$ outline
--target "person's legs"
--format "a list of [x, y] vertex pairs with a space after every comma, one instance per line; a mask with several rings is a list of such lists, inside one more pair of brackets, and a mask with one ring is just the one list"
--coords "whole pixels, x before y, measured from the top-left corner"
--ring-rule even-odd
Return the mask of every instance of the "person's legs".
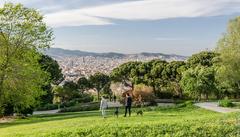
[[105, 112], [106, 114], [105, 109], [105, 108], [102, 108], [102, 115], [105, 119], [105, 114], [106, 116]]
[[124, 117], [126, 117], [127, 113], [127, 111], [128, 107], [126, 105], [125, 107], [125, 113]]
[[129, 115], [130, 117], [131, 115], [131, 106], [128, 107]]

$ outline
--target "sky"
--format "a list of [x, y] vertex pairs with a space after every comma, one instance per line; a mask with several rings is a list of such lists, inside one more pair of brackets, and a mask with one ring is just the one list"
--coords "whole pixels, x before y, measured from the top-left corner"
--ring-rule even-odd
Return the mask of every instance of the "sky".
[[0, 0], [0, 7], [2, 7], [5, 2], [20, 3], [27, 7], [39, 10], [44, 16], [44, 20], [49, 26], [53, 28], [55, 38], [53, 47], [68, 49], [97, 52], [109, 52], [132, 53], [148, 52], [172, 54], [186, 55], [188, 56], [203, 50], [211, 50], [215, 48], [218, 40], [226, 30], [228, 21], [240, 15], [240, 0]]

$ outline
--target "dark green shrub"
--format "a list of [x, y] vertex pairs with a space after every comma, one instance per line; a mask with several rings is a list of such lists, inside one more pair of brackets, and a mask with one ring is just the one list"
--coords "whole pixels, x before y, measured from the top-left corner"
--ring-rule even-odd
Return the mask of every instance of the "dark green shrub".
[[164, 91], [160, 91], [162, 92], [157, 92], [156, 94], [157, 98], [164, 99], [169, 99], [173, 98], [174, 94], [172, 92]]
[[45, 105], [37, 108], [38, 112], [39, 111], [51, 110], [58, 109], [58, 104], [47, 104]]
[[226, 100], [220, 100], [218, 101], [218, 105], [222, 107], [233, 107], [234, 105], [230, 100], [224, 99]]
[[92, 102], [94, 99], [94, 97], [88, 94], [84, 94], [84, 96], [82, 96], [84, 97], [73, 99], [79, 103], [85, 103]]
[[14, 111], [14, 106], [10, 103], [6, 103], [8, 104], [4, 104], [3, 107], [3, 112], [4, 116], [8, 116], [13, 115]]
[[74, 106], [78, 103], [76, 100], [70, 100], [72, 101], [64, 102], [61, 106], [65, 107], [69, 107]]
[[2, 117], [4, 113], [4, 109], [1, 105], [0, 107], [0, 117]]
[[34, 108], [35, 107], [31, 106], [28, 108], [18, 108], [19, 110], [18, 109], [18, 114], [26, 116], [28, 116], [28, 114], [32, 115], [34, 110]]
[[65, 102], [61, 105], [64, 107], [71, 107], [76, 105], [80, 103], [88, 103], [93, 101], [93, 97], [88, 94], [85, 94], [87, 95], [80, 98], [76, 98], [67, 102]]

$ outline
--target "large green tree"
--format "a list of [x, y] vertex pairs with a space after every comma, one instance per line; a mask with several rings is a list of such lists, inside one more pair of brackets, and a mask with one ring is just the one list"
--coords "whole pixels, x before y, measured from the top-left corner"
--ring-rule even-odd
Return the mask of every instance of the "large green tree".
[[186, 70], [186, 63], [183, 61], [173, 61], [169, 63], [168, 63], [162, 74], [163, 74], [163, 78], [166, 82], [170, 89], [174, 91], [176, 93], [172, 93], [174, 94], [181, 98], [183, 94], [182, 91], [182, 89], [180, 85], [180, 81], [182, 77], [182, 73]]
[[39, 49], [48, 48], [51, 44], [53, 38], [53, 34], [51, 29], [49, 29], [43, 21], [43, 16], [36, 10], [23, 7], [23, 5], [19, 4], [15, 5], [10, 3], [4, 5], [0, 10], [0, 76], [0, 107], [3, 108], [9, 104], [11, 104], [15, 112], [19, 112], [23, 109], [29, 108], [36, 104], [37, 98], [43, 94], [42, 86], [48, 81], [49, 75], [41, 69], [41, 67], [38, 61], [40, 57], [38, 53]]
[[188, 69], [188, 70], [183, 73], [183, 75], [182, 79], [180, 83], [182, 88], [184, 89], [185, 93], [196, 99], [200, 100], [202, 95], [206, 95], [205, 96], [207, 100], [210, 94], [214, 94], [216, 90], [215, 77], [215, 71], [214, 67], [206, 67], [199, 65], [197, 67]]
[[161, 60], [154, 60], [149, 62], [149, 64], [151, 64], [150, 67], [151, 65], [151, 69], [149, 73], [150, 74], [145, 75], [145, 80], [148, 86], [154, 87], [153, 88], [153, 92], [154, 90], [155, 95], [159, 94], [159, 92], [161, 92], [166, 85], [166, 79], [164, 79], [163, 74], [163, 73], [166, 68], [166, 64], [167, 66], [168, 62]]
[[41, 54], [40, 57], [39, 63], [40, 63], [42, 70], [46, 71], [47, 72], [50, 74], [50, 78], [51, 84], [57, 85], [61, 83], [64, 79], [62, 72], [62, 70], [59, 65], [58, 62], [51, 57], [47, 55], [43, 54]]
[[225, 88], [233, 89], [233, 91], [236, 96], [240, 96], [240, 48], [240, 17], [236, 17], [236, 18], [231, 20], [228, 25], [227, 31], [219, 41], [216, 51], [220, 53], [220, 59], [218, 73], [217, 72], [219, 80], [219, 81], [221, 85], [226, 85]]
[[61, 83], [64, 79], [61, 68], [60, 67], [57, 61], [52, 58], [51, 57], [47, 55], [42, 54], [41, 53], [39, 62], [43, 71], [48, 72], [50, 77], [48, 82], [44, 87], [43, 85], [43, 90], [46, 91], [45, 95], [41, 96], [41, 104], [44, 105], [50, 103], [52, 103], [54, 95], [52, 91], [52, 87], [53, 85], [57, 85]]
[[136, 74], [137, 68], [141, 63], [142, 62], [128, 62], [126, 63], [125, 63], [116, 68], [111, 72], [110, 76], [112, 81], [115, 82], [120, 82], [124, 84], [124, 85], [132, 88], [133, 90], [134, 86], [134, 82], [136, 82], [136, 79], [133, 78], [138, 74]]
[[219, 54], [216, 53], [211, 51], [202, 51], [202, 52], [195, 54], [194, 54], [190, 57], [188, 58], [187, 62], [187, 66], [190, 67], [195, 67], [199, 65], [209, 67], [213, 66], [215, 62], [215, 59]]
[[89, 90], [87, 89], [91, 88], [91, 84], [89, 80], [85, 77], [82, 77], [78, 79], [77, 83], [79, 92], [82, 93], [84, 93], [84, 91]]
[[90, 76], [89, 79], [91, 86], [91, 88], [95, 89], [97, 91], [98, 99], [99, 101], [100, 99], [100, 92], [106, 85], [107, 87], [107, 85], [110, 81], [110, 77], [108, 75], [101, 73], [97, 72], [99, 73], [95, 73], [95, 74]]
[[80, 95], [78, 91], [78, 86], [75, 82], [71, 81], [65, 81], [64, 86], [63, 84], [63, 89], [62, 96], [63, 94], [62, 98], [63, 102], [66, 102], [71, 100], [75, 98], [78, 98]]

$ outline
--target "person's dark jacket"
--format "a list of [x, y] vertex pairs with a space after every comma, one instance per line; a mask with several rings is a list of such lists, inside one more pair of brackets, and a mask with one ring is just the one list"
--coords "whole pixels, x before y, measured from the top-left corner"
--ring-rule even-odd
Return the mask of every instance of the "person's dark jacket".
[[131, 106], [132, 104], [132, 97], [130, 96], [129, 95], [126, 99], [125, 107], [126, 106]]

